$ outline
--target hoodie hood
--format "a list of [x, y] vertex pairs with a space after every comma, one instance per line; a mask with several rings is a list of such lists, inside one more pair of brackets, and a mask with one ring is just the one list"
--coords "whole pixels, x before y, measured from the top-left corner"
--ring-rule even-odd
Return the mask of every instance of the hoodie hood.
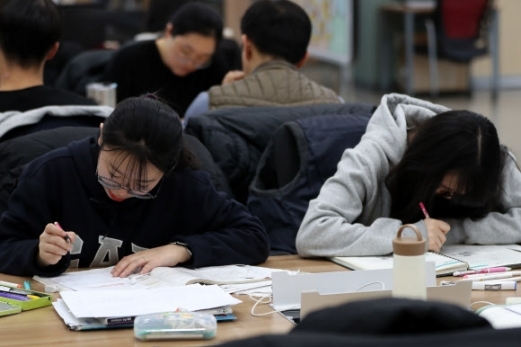
[[361, 140], [371, 140], [377, 143], [381, 148], [392, 165], [397, 164], [403, 156], [406, 146], [407, 131], [412, 129], [427, 119], [441, 113], [449, 111], [449, 108], [423, 100], [400, 94], [387, 94], [382, 97], [380, 105], [375, 111], [368, 124], [365, 134]]

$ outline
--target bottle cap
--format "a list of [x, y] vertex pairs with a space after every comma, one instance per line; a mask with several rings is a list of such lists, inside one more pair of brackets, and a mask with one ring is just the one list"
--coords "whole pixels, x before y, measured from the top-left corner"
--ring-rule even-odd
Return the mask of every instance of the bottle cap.
[[[426, 241], [422, 237], [421, 233], [415, 225], [409, 224], [405, 224], [399, 228], [396, 238], [393, 239], [393, 250], [394, 254], [405, 256], [412, 256], [421, 255], [425, 253]], [[412, 229], [416, 235], [415, 237], [402, 237], [402, 232], [408, 228]]]

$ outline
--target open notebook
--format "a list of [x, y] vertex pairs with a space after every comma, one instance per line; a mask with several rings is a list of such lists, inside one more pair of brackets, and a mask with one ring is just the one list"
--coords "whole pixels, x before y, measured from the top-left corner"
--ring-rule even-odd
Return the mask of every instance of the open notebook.
[[[469, 269], [477, 269], [500, 266], [517, 267], [521, 267], [521, 247], [518, 245], [444, 245], [440, 253], [426, 252], [426, 261], [434, 262], [437, 276], [451, 275], [454, 271], [461, 271]], [[356, 270], [369, 270], [391, 268], [393, 267], [392, 254], [385, 256], [370, 256], [348, 257], [333, 257], [329, 259], [340, 265]]]

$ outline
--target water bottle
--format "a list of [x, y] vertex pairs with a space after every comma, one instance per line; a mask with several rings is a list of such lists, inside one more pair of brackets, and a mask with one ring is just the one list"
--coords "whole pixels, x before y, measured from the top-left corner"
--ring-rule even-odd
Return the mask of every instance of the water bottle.
[[[392, 291], [393, 297], [397, 297], [413, 299], [426, 300], [426, 265], [425, 256], [426, 242], [422, 237], [421, 233], [415, 225], [409, 224], [404, 224], [398, 231], [396, 237], [393, 241], [393, 289]], [[402, 234], [406, 229], [410, 229], [414, 231], [415, 237], [403, 237]]]

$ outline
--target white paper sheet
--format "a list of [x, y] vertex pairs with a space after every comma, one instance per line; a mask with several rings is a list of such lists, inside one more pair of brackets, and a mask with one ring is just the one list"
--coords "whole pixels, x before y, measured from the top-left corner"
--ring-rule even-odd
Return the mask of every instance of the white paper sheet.
[[144, 290], [89, 290], [61, 292], [61, 297], [73, 315], [78, 318], [126, 317], [171, 311], [181, 308], [191, 311], [238, 304], [242, 301], [232, 297], [217, 286], [202, 286], [197, 284], [180, 287], [163, 288]]
[[64, 321], [65, 324], [72, 330], [83, 330], [104, 329], [107, 327], [95, 318], [76, 318], [69, 310], [65, 303], [62, 299], [58, 299], [58, 300], [52, 303], [55, 310], [58, 314]]

